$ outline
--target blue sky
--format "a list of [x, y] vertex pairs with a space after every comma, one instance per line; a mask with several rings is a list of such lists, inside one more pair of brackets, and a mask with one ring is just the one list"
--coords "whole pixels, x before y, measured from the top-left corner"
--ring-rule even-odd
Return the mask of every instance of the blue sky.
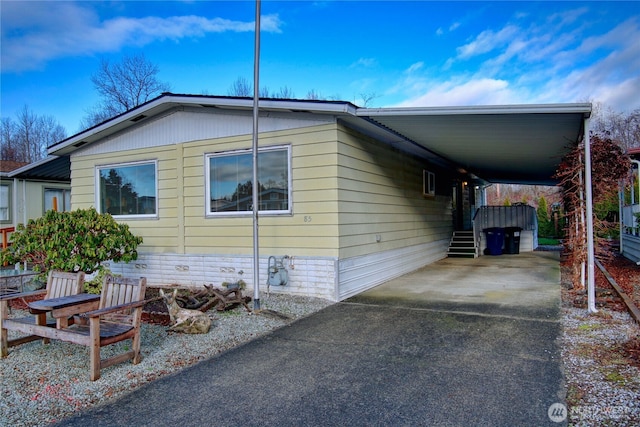
[[[362, 94], [374, 95], [368, 107], [444, 106], [547, 103], [595, 101], [621, 113], [640, 108], [640, 2], [577, 2], [283, 1], [262, 0], [260, 85], [276, 93], [282, 86], [291, 89], [296, 97], [304, 98], [311, 89], [326, 98], [363, 104]], [[142, 53], [160, 68], [159, 79], [170, 84], [173, 93], [227, 95], [238, 76], [252, 81], [255, 5], [254, 1], [17, 1], [0, 1], [1, 37], [1, 117], [13, 117], [25, 104], [38, 115], [51, 115], [65, 127], [69, 135], [77, 132], [81, 118], [99, 101], [90, 79], [103, 58], [116, 63], [125, 55]]]

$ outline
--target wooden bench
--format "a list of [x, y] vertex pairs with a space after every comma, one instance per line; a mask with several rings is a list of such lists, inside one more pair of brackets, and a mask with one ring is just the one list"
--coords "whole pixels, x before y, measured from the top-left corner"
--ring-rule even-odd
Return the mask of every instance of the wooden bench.
[[[99, 303], [98, 309], [87, 313], [73, 312], [74, 305], [60, 304], [52, 308], [55, 316], [55, 310], [64, 310], [65, 315], [75, 315], [88, 322], [78, 322], [66, 328], [52, 328], [41, 325], [29, 325], [18, 323], [12, 325], [14, 329], [22, 332], [60, 340], [89, 347], [90, 355], [90, 379], [94, 381], [100, 378], [101, 369], [130, 359], [135, 365], [141, 361], [140, 346], [140, 331], [142, 308], [146, 301], [144, 299], [146, 284], [146, 278], [134, 279], [115, 277], [107, 275], [104, 281]], [[131, 349], [106, 359], [101, 359], [100, 352], [101, 347], [128, 339], [132, 341]]]
[[[0, 356], [5, 357], [8, 353], [8, 348], [14, 346], [33, 341], [42, 338], [42, 336], [31, 334], [27, 336], [18, 338], [12, 340], [8, 340], [8, 330], [16, 330], [16, 324], [38, 325], [54, 327], [55, 323], [47, 322], [47, 312], [41, 310], [29, 308], [29, 310], [34, 317], [14, 319], [8, 319], [9, 309], [9, 300], [24, 299], [31, 297], [35, 297], [44, 296], [44, 299], [50, 299], [79, 294], [82, 292], [85, 278], [85, 272], [70, 273], [54, 270], [49, 272], [45, 289], [28, 292], [14, 293], [0, 296]], [[49, 338], [44, 338], [42, 342], [47, 343]]]

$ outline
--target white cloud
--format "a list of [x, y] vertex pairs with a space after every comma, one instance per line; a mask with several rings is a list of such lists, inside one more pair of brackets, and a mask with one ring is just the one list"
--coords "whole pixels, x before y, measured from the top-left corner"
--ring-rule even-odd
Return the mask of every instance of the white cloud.
[[490, 30], [486, 30], [482, 32], [471, 42], [458, 48], [458, 59], [468, 59], [475, 56], [490, 52], [503, 46], [513, 39], [514, 35], [518, 32], [518, 28], [512, 25], [508, 25], [497, 32]]
[[[2, 72], [13, 72], [40, 68], [49, 61], [57, 58], [117, 51], [127, 46], [143, 46], [157, 40], [179, 40], [185, 38], [198, 38], [210, 33], [233, 32], [254, 32], [254, 22], [233, 21], [221, 18], [208, 18], [197, 16], [150, 17], [136, 18], [120, 17], [102, 21], [91, 7], [69, 2], [50, 2], [40, 3], [36, 6], [29, 2], [3, 2], [2, 19]], [[278, 15], [266, 15], [261, 18], [261, 30], [268, 32], [279, 32], [282, 24]]]
[[415, 106], [500, 104], [580, 102], [590, 99], [601, 102], [617, 111], [630, 111], [640, 107], [640, 42], [640, 24], [637, 16], [611, 27], [600, 26], [600, 20], [588, 21], [585, 7], [550, 16], [548, 20], [538, 20], [528, 26], [508, 24], [503, 27], [485, 30], [457, 49], [455, 56], [449, 57], [439, 72], [425, 71], [419, 66], [410, 73], [405, 70], [390, 93], [405, 93], [406, 100], [395, 106]]
[[[449, 26], [447, 30], [448, 32], [452, 32], [454, 31], [461, 26], [461, 23], [459, 22], [455, 22]], [[445, 31], [442, 27], [439, 27], [436, 31], [436, 35], [439, 36], [440, 36], [444, 35]]]
[[369, 68], [373, 67], [377, 65], [377, 60], [374, 58], [359, 58], [357, 61], [350, 65], [350, 68], [355, 68], [360, 67]]
[[551, 25], [556, 26], [563, 26], [574, 23], [584, 15], [588, 13], [589, 11], [587, 7], [581, 7], [583, 8], [574, 9], [561, 12], [550, 15], [547, 19], [547, 22]]
[[511, 90], [508, 81], [482, 78], [475, 80], [471, 80], [464, 82], [450, 80], [433, 86], [419, 96], [407, 100], [394, 107], [443, 106], [486, 105], [496, 105], [516, 103], [521, 102], [516, 94]]
[[422, 68], [423, 68], [424, 64], [422, 61], [421, 61], [411, 65], [405, 72], [407, 74], [411, 74], [416, 72]]

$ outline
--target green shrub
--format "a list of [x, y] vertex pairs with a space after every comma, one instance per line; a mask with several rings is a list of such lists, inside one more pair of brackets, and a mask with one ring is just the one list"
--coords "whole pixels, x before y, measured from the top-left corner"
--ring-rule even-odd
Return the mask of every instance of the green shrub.
[[538, 207], [536, 211], [538, 222], [538, 235], [542, 237], [554, 237], [555, 234], [554, 225], [549, 215], [547, 202], [543, 195], [538, 199]]
[[128, 225], [116, 222], [111, 215], [98, 213], [93, 207], [89, 209], [66, 212], [47, 211], [43, 217], [28, 221], [27, 225], [19, 224], [12, 236], [12, 245], [2, 252], [1, 261], [10, 263], [27, 262], [37, 271], [47, 272], [52, 269], [67, 271], [83, 271], [88, 274], [101, 270], [103, 261], [128, 262], [137, 259], [137, 246], [142, 243], [142, 238], [133, 235], [129, 230]]

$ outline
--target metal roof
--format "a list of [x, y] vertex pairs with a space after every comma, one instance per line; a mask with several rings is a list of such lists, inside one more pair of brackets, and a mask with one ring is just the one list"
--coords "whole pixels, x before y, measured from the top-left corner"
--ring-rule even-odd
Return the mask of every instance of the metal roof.
[[69, 156], [48, 156], [48, 157], [39, 161], [35, 162], [14, 170], [8, 174], [8, 177], [13, 178], [32, 180], [70, 182], [70, 161]]
[[[360, 108], [348, 102], [268, 99], [261, 99], [259, 104], [261, 112], [276, 111], [298, 113], [329, 114], [357, 130], [375, 137], [388, 144], [448, 167], [467, 172], [489, 182], [497, 182], [548, 185], [557, 184], [553, 177], [562, 157], [569, 148], [580, 141], [584, 132], [584, 119], [591, 115], [591, 103], [573, 104], [519, 105], [497, 106], [405, 108], [384, 108], [374, 109]], [[67, 155], [79, 148], [173, 109], [188, 106], [192, 107], [251, 110], [253, 104], [251, 98], [181, 95], [166, 93], [140, 106], [55, 144], [49, 148], [50, 154]]]
[[591, 104], [556, 104], [552, 105], [529, 105], [395, 109], [359, 109], [357, 115], [398, 133], [429, 151], [446, 159], [467, 171], [490, 182], [553, 185], [557, 183], [553, 177], [563, 155], [583, 137], [585, 117], [590, 117]]

